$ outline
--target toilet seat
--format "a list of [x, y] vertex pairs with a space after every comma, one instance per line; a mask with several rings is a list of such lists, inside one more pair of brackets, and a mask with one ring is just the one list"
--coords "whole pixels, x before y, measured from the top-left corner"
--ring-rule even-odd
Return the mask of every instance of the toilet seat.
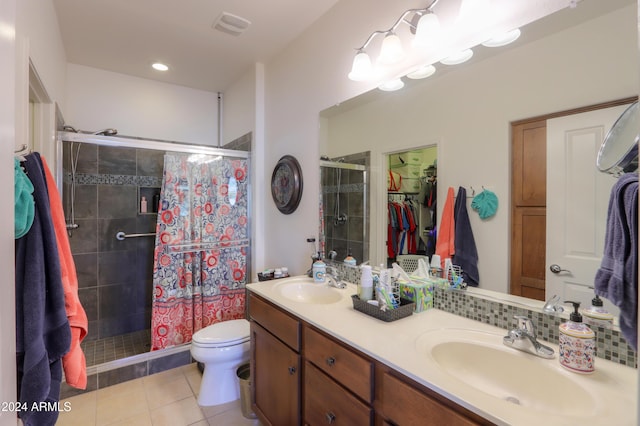
[[193, 334], [192, 338], [192, 342], [198, 346], [218, 348], [238, 345], [250, 340], [250, 326], [248, 321], [244, 319], [238, 319], [220, 322], [206, 327]]

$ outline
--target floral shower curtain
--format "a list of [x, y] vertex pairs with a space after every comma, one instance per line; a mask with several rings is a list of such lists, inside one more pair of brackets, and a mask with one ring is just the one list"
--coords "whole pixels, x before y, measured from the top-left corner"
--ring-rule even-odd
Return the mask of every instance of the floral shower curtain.
[[247, 161], [200, 154], [167, 153], [165, 157], [164, 172], [156, 233], [156, 245], [154, 255], [152, 322], [152, 351], [189, 342], [196, 331], [214, 323], [233, 319], [244, 318], [249, 234], [247, 215], [248, 195]]

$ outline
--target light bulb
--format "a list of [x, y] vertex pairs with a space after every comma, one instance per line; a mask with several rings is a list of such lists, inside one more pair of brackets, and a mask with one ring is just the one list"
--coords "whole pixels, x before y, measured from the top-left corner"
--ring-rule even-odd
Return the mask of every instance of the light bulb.
[[473, 52], [470, 48], [465, 50], [461, 51], [450, 56], [440, 61], [442, 64], [449, 65], [453, 65], [460, 64], [469, 60], [473, 56]]
[[520, 37], [521, 33], [520, 29], [515, 29], [510, 31], [496, 36], [482, 43], [483, 46], [490, 47], [499, 47], [507, 45], [515, 41]]
[[364, 81], [372, 79], [373, 71], [372, 64], [370, 58], [368, 54], [360, 49], [354, 58], [351, 72], [349, 73], [348, 78], [354, 81]]
[[407, 77], [411, 79], [421, 79], [426, 78], [432, 75], [436, 72], [436, 68], [432, 65], [428, 64], [430, 65], [424, 65], [407, 74]]
[[383, 41], [378, 61], [385, 65], [391, 65], [399, 62], [404, 58], [404, 53], [401, 40], [395, 33], [389, 32], [385, 37]]
[[415, 35], [413, 42], [413, 47], [424, 47], [435, 42], [440, 34], [440, 25], [439, 18], [433, 13], [427, 13], [420, 18], [417, 25]]
[[162, 63], [153, 63], [151, 67], [158, 71], [166, 71], [169, 69], [168, 66]]
[[404, 82], [399, 78], [397, 78], [392, 80], [386, 81], [382, 83], [378, 86], [379, 89], [385, 91], [395, 91], [400, 89], [404, 87]]

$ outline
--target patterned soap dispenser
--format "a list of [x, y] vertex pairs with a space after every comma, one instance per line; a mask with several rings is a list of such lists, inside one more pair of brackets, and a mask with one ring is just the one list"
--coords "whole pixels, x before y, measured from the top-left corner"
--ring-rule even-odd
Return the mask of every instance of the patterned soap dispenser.
[[595, 352], [595, 333], [586, 324], [582, 323], [582, 317], [579, 312], [580, 302], [566, 301], [564, 303], [571, 303], [575, 309], [570, 315], [570, 320], [564, 323], [559, 326], [559, 361], [561, 365], [571, 371], [584, 374], [588, 374], [594, 372]]

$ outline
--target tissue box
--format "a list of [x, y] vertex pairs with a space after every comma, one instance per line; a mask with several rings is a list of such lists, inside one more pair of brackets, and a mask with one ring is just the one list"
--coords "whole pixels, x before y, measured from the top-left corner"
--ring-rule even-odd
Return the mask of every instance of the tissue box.
[[433, 307], [433, 284], [430, 279], [422, 278], [416, 278], [412, 277], [412, 282], [399, 281], [400, 296], [415, 303], [414, 312], [422, 312]]

